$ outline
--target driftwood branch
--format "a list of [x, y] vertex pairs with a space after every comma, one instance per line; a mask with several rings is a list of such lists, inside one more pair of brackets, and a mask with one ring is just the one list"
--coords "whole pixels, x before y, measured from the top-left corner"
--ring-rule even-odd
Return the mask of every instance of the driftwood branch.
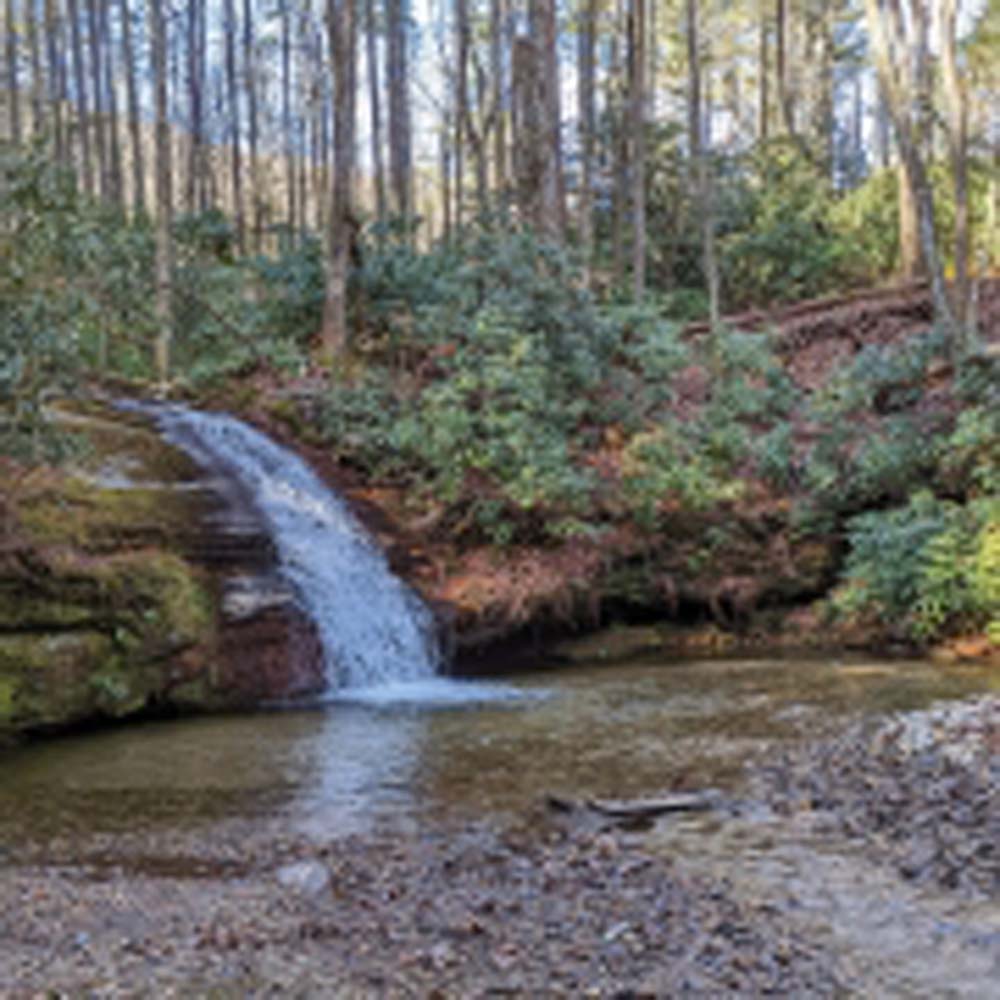
[[611, 800], [590, 798], [580, 802], [550, 794], [546, 799], [548, 807], [559, 812], [568, 813], [586, 810], [611, 819], [624, 821], [654, 818], [665, 814], [708, 811], [719, 807], [722, 801], [720, 793], [714, 789], [694, 792], [681, 792], [653, 798], [629, 800]]

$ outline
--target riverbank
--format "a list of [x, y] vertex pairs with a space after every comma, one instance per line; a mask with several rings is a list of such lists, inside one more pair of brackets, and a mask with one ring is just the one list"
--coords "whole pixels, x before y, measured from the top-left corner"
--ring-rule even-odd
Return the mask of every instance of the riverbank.
[[787, 817], [811, 817], [817, 823], [837, 831], [857, 846], [894, 867], [904, 879], [995, 900], [1000, 899], [1000, 696], [990, 695], [942, 705], [923, 711], [854, 724], [837, 737], [798, 747], [770, 762], [758, 773], [755, 791]]
[[552, 828], [543, 836], [533, 822], [524, 829], [499, 831], [486, 825], [338, 840], [328, 843], [264, 840], [253, 830], [225, 828], [188, 844], [187, 873], [173, 875], [132, 872], [110, 859], [102, 865], [0, 869], [0, 890], [6, 903], [0, 922], [0, 992], [14, 1000], [38, 995], [139, 996], [333, 996], [595, 996], [842, 995], [846, 985], [830, 962], [765, 904], [738, 903], [719, 884], [681, 872], [616, 832], [578, 833]]
[[[714, 837], [689, 828], [684, 851], [664, 849], [677, 818], [664, 817], [650, 830], [626, 830], [597, 815], [555, 812], [536, 793], [533, 806], [463, 820], [440, 809], [346, 833], [314, 821], [307, 830], [276, 813], [253, 816], [234, 813], [183, 825], [141, 815], [100, 832], [12, 838], [0, 859], [0, 993], [15, 1000], [45, 993], [73, 996], [326, 996], [838, 996], [879, 994], [892, 983], [911, 982], [929, 960], [941, 974], [922, 995], [980, 996], [990, 962], [1000, 962], [1000, 933], [972, 904], [996, 899], [1000, 697], [990, 695], [849, 724], [830, 740], [745, 755], [754, 761], [723, 797], [731, 805], [706, 818], [715, 831], [732, 828], [745, 856], [711, 846]], [[898, 933], [874, 926], [860, 953], [837, 925], [840, 908], [825, 909], [817, 926], [813, 891], [837, 892], [821, 875], [807, 875], [819, 862], [849, 867], [863, 887], [872, 883], [891, 925], [901, 920], [922, 952], [887, 978], [878, 970], [880, 933], [899, 948]], [[797, 854], [780, 853], [777, 882], [747, 882], [741, 875], [758, 855], [747, 832], [773, 838], [773, 823], [755, 817], [775, 809]], [[918, 912], [903, 883], [925, 883], [936, 904]], [[928, 836], [945, 846], [921, 868], [911, 864]], [[811, 829], [824, 829], [822, 854], [810, 862]], [[942, 893], [956, 897], [945, 927], [940, 921]], [[672, 765], [661, 749], [658, 758], [664, 788]], [[776, 703], [770, 712], [787, 720], [789, 711]]]

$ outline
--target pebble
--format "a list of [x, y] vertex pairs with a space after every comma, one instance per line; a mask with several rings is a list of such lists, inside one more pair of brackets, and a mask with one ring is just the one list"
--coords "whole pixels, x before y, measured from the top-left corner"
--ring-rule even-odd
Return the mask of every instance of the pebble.
[[285, 865], [276, 871], [275, 876], [278, 883], [284, 888], [306, 897], [319, 895], [327, 890], [331, 883], [331, 876], [326, 866], [319, 862], [306, 860]]

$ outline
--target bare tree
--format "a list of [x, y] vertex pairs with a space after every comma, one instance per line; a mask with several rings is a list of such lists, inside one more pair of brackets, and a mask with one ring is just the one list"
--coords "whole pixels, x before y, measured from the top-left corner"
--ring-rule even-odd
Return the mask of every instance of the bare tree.
[[413, 208], [412, 185], [412, 135], [407, 42], [409, 10], [406, 0], [386, 0], [387, 34], [386, 56], [389, 109], [389, 163], [393, 208], [403, 221], [409, 231]]
[[74, 100], [76, 115], [76, 130], [79, 142], [79, 160], [84, 191], [89, 194], [95, 194], [95, 188], [90, 137], [89, 106], [81, 29], [79, 0], [67, 0], [73, 66]]
[[578, 200], [578, 224], [585, 283], [590, 285], [594, 243], [593, 210], [594, 162], [596, 117], [595, 106], [595, 49], [598, 5], [597, 0], [581, 0], [578, 15], [578, 61], [577, 68], [580, 159], [580, 190]]
[[710, 324], [713, 330], [719, 325], [721, 318], [719, 276], [715, 245], [715, 219], [713, 187], [704, 136], [702, 85], [702, 47], [697, 0], [686, 0], [686, 28], [689, 82], [688, 105], [688, 138], [693, 168], [695, 202], [699, 207], [702, 225], [702, 246], [703, 266], [708, 294]]
[[225, 26], [225, 39], [224, 52], [226, 87], [230, 126], [229, 132], [230, 152], [229, 162], [232, 208], [238, 245], [241, 251], [245, 249], [245, 222], [242, 155], [242, 114], [237, 69], [237, 54], [238, 24], [234, 0], [225, 0], [224, 8]]
[[155, 288], [155, 311], [157, 322], [157, 332], [155, 344], [155, 363], [158, 378], [162, 387], [166, 387], [169, 381], [172, 338], [172, 258], [171, 235], [172, 209], [172, 166], [170, 129], [168, 117], [168, 88], [166, 40], [163, 0], [148, 0], [148, 8], [155, 111], [156, 153]]
[[954, 254], [955, 261], [954, 311], [957, 322], [964, 329], [968, 322], [970, 292], [969, 269], [970, 241], [969, 224], [968, 159], [968, 103], [966, 91], [958, 66], [956, 34], [957, 26], [957, 0], [940, 0], [939, 16], [942, 80], [947, 116], [947, 135], [953, 179], [955, 207]]
[[135, 52], [132, 33], [132, 14], [128, 0], [119, 0], [120, 17], [122, 24], [122, 60], [124, 65], [132, 173], [132, 182], [133, 210], [136, 216], [143, 216], [146, 212], [145, 184], [145, 153], [141, 130], [138, 89], [136, 79]]
[[645, 128], [646, 91], [645, 86], [646, 58], [646, 0], [629, 0], [629, 110], [631, 145], [630, 165], [633, 244], [632, 264], [633, 296], [640, 301], [645, 292], [646, 274], [646, 216], [645, 165], [646, 155]]
[[100, 195], [105, 200], [109, 199], [111, 182], [110, 178], [108, 148], [106, 131], [107, 123], [105, 115], [106, 106], [103, 82], [102, 61], [102, 53], [100, 37], [98, 0], [87, 0], [87, 26], [90, 57], [91, 91], [93, 98], [93, 116], [92, 123], [97, 159], [97, 173]]
[[7, 67], [7, 86], [9, 106], [9, 135], [14, 144], [21, 144], [23, 137], [20, 94], [19, 69], [19, 53], [18, 12], [14, 0], [7, 0], [5, 10], [6, 43], [5, 48]]
[[355, 164], [356, 70], [356, 24], [353, 0], [327, 0], [327, 15], [335, 93], [334, 116], [334, 167], [329, 225], [329, 256], [321, 334], [322, 359], [328, 363], [343, 355], [349, 343], [347, 293], [351, 248], [357, 223], [354, 215], [353, 190]]
[[[924, 118], [930, 110], [930, 95], [926, 86], [927, 74], [929, 19], [924, 0], [908, 0], [909, 16], [904, 16], [901, 1], [864, 0], [874, 61], [889, 116], [892, 122], [903, 167], [916, 201], [920, 238], [925, 264], [929, 273], [936, 320], [956, 342], [956, 324], [947, 293], [935, 230], [933, 193], [918, 141]], [[911, 111], [917, 109], [919, 120], [915, 122]]]
[[381, 89], [378, 54], [378, 21], [376, 15], [375, 0], [365, 0], [366, 57], [369, 88], [369, 105], [371, 124], [371, 153], [373, 166], [376, 210], [376, 219], [379, 226], [379, 239], [382, 239], [383, 228], [386, 218], [386, 191], [383, 146], [381, 103]]

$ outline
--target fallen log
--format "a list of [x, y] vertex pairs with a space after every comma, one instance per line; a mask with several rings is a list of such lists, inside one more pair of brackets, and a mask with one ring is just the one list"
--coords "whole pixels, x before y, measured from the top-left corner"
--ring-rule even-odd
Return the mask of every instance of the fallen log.
[[723, 802], [719, 790], [709, 789], [695, 792], [681, 792], [653, 798], [628, 800], [617, 800], [589, 798], [580, 802], [551, 794], [546, 797], [547, 806], [556, 811], [566, 813], [588, 810], [601, 816], [616, 820], [630, 820], [654, 818], [663, 814], [707, 811], [718, 808]]
[[721, 801], [720, 794], [714, 790], [696, 792], [678, 793], [656, 798], [631, 800], [611, 800], [589, 799], [585, 802], [588, 808], [602, 815], [617, 819], [650, 818], [668, 813], [707, 811], [718, 807]]

